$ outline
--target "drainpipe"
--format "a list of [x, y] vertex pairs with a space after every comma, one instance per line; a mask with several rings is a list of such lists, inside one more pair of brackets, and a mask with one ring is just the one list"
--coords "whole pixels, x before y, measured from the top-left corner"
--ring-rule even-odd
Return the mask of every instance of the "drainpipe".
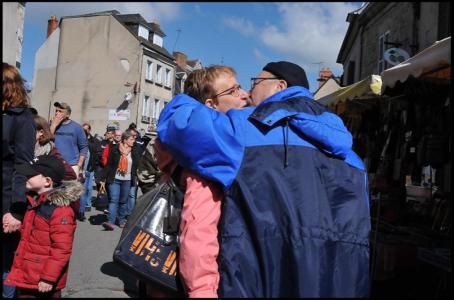
[[419, 46], [419, 33], [418, 35], [419, 27], [419, 23], [420, 15], [421, 3], [419, 2], [415, 2], [417, 3], [412, 3], [413, 9], [413, 21], [412, 28], [413, 34], [412, 38], [413, 42], [410, 46], [412, 55], [413, 57], [417, 52], [418, 54]]
[[363, 35], [364, 27], [365, 26], [361, 25], [360, 34], [360, 46], [359, 63], [359, 77], [358, 81], [362, 80], [362, 66], [363, 44]]
[[[139, 55], [139, 78], [137, 86], [137, 93], [135, 93], [135, 98], [137, 107], [136, 114], [136, 119], [135, 124], [139, 124], [139, 111], [141, 96], [140, 98], [141, 92], [141, 87], [142, 79], [143, 73], [142, 75], [143, 63], [143, 49], [141, 46], [141, 52]], [[136, 129], [140, 130], [140, 128], [138, 128]]]

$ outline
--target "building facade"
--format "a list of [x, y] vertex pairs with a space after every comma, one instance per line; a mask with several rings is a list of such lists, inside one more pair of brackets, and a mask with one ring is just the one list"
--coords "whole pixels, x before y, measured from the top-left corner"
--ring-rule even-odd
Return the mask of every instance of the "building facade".
[[176, 62], [163, 45], [165, 35], [157, 22], [148, 22], [139, 14], [121, 15], [117, 10], [76, 16], [62, 17], [56, 29], [51, 31], [47, 39], [36, 53], [31, 103], [43, 117], [52, 118], [54, 111], [53, 103], [58, 102], [67, 102], [72, 108], [71, 118], [79, 123], [88, 122], [92, 127], [92, 131], [102, 135], [105, 131], [107, 124], [115, 122], [124, 130], [133, 121], [142, 133], [153, 131], [161, 110], [171, 99], [173, 94]]
[[383, 54], [388, 48], [401, 48], [411, 57], [431, 45], [436, 41], [451, 35], [451, 29], [450, 2], [368, 2], [359, 9], [348, 14], [347, 19], [349, 26], [336, 61], [344, 66], [344, 72], [341, 82], [343, 86], [349, 85], [361, 80], [372, 74], [378, 74], [393, 66], [385, 61]]
[[173, 56], [177, 64], [176, 73], [175, 83], [175, 87], [174, 91], [175, 95], [184, 92], [184, 85], [187, 78], [192, 71], [203, 68], [201, 61], [198, 59], [188, 60], [186, 54], [182, 52], [173, 52]]
[[2, 23], [3, 27], [2, 48], [2, 53], [3, 62], [5, 62], [20, 69], [22, 58], [23, 33], [25, 13], [25, 2], [2, 2], [3, 18]]

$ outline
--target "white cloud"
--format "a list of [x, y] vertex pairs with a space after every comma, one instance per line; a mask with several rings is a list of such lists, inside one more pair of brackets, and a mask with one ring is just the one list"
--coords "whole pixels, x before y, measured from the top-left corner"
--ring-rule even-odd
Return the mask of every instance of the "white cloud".
[[252, 22], [243, 18], [238, 17], [234, 16], [228, 16], [230, 17], [225, 17], [221, 20], [226, 26], [238, 31], [245, 36], [250, 36], [255, 35], [256, 31], [255, 27]]
[[117, 10], [122, 14], [131, 14], [139, 13], [149, 22], [153, 20], [164, 21], [173, 20], [177, 19], [181, 12], [181, 3], [160, 3], [138, 2], [64, 2], [27, 2], [25, 9], [25, 16], [31, 23], [42, 22], [47, 22], [47, 21], [51, 15], [55, 15], [59, 20], [63, 16], [69, 16], [111, 10]]
[[294, 60], [305, 68], [319, 68], [312, 63], [324, 61], [323, 66], [329, 67], [334, 71], [340, 73], [343, 68], [335, 62], [349, 24], [345, 21], [347, 14], [357, 8], [359, 4], [336, 2], [334, 3], [286, 3], [278, 4], [278, 10], [282, 19], [282, 25], [278, 28], [276, 24], [272, 24], [264, 28], [260, 34], [260, 38], [263, 43], [272, 49]]
[[[259, 26], [244, 18], [236, 17], [230, 17], [222, 19], [224, 24], [246, 36], [255, 36], [267, 47], [282, 56], [282, 60], [288, 60], [299, 64], [307, 70], [311, 69], [318, 73], [319, 66], [313, 63], [323, 61], [322, 66], [331, 68], [336, 75], [340, 75], [342, 71], [342, 66], [336, 63], [337, 56], [348, 27], [346, 20], [347, 14], [360, 7], [360, 3], [346, 3], [342, 2], [318, 3], [276, 3], [277, 11], [276, 18], [264, 20], [264, 26]], [[254, 49], [254, 54], [257, 59], [261, 59], [261, 53]]]

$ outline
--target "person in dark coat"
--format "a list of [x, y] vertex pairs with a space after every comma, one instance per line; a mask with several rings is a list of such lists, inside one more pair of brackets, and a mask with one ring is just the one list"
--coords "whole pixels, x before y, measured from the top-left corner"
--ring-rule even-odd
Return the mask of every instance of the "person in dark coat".
[[103, 173], [102, 182], [108, 183], [107, 184], [109, 198], [108, 221], [102, 224], [106, 230], [114, 230], [114, 225], [118, 216], [118, 224], [120, 228], [124, 228], [125, 224], [127, 202], [131, 185], [136, 185], [137, 177], [137, 167], [141, 154], [135, 146], [135, 135], [133, 131], [128, 129], [122, 134], [121, 141], [117, 144], [111, 145], [112, 147], [109, 151], [109, 153], [106, 166]]
[[352, 136], [340, 118], [315, 100], [310, 92], [305, 72], [299, 65], [282, 61], [268, 63], [259, 74], [251, 80], [251, 106], [240, 110], [232, 109], [225, 114], [212, 110], [185, 94], [179, 94], [168, 103], [160, 115], [157, 131], [160, 140], [181, 166], [222, 184], [225, 192], [219, 229], [220, 252], [218, 257], [220, 278], [218, 292], [220, 298], [275, 298], [282, 297], [310, 298], [369, 297], [369, 235], [371, 230], [367, 174], [364, 164], [352, 148]]
[[[24, 87], [24, 82], [18, 70], [9, 64], [3, 63], [2, 77], [3, 83], [2, 112], [2, 144], [3, 154], [2, 161], [3, 165], [2, 170], [2, 181], [3, 185], [2, 196], [2, 217], [4, 234], [2, 238], [2, 267], [3, 279], [5, 279], [11, 267], [14, 253], [19, 242], [20, 237], [19, 230], [26, 207], [26, 177], [16, 172], [15, 165], [24, 164], [32, 160], [34, 156], [35, 136], [35, 126], [32, 114], [29, 108], [27, 93]], [[14, 297], [15, 289], [14, 287], [3, 284], [3, 298], [10, 298]]]
[[82, 174], [86, 191], [81, 197], [80, 206], [80, 210], [77, 218], [81, 221], [85, 221], [85, 211], [91, 211], [92, 201], [91, 202], [93, 188], [93, 184], [94, 174], [98, 167], [99, 163], [99, 158], [102, 152], [101, 143], [95, 138], [91, 134], [91, 125], [85, 122], [82, 126], [87, 137], [88, 145], [89, 150], [82, 170]]

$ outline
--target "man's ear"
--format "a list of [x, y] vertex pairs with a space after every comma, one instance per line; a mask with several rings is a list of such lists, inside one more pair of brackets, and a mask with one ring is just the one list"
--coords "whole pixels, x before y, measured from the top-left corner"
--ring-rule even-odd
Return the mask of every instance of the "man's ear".
[[213, 109], [217, 108], [216, 107], [216, 104], [214, 100], [211, 98], [207, 98], [209, 99], [205, 99], [204, 104], [209, 107]]
[[281, 91], [282, 90], [283, 90], [287, 88], [288, 86], [286, 81], [284, 80], [279, 80], [279, 84], [278, 85]]

